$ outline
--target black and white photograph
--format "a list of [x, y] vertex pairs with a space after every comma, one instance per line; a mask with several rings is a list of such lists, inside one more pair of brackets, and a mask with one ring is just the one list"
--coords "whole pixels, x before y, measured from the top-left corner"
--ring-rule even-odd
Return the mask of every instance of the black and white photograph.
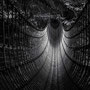
[[0, 0], [0, 90], [90, 90], [90, 1], [88, 0]]

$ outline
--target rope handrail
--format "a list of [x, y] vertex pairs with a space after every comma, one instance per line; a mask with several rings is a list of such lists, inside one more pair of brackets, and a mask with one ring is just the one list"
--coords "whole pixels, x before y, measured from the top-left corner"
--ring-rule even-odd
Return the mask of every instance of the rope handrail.
[[27, 20], [17, 8], [10, 0], [6, 0], [10, 3], [11, 7], [12, 5], [14, 9], [18, 12], [20, 16], [27, 24], [33, 28], [38, 31], [43, 31], [45, 29], [41, 30], [43, 29], [38, 29]]

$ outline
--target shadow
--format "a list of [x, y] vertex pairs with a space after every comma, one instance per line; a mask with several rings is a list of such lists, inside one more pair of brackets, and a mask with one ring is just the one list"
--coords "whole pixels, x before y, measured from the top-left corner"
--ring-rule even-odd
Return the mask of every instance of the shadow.
[[59, 45], [60, 45], [60, 43], [62, 36], [63, 32], [61, 31], [63, 31], [62, 24], [59, 20], [53, 19], [51, 19], [49, 24], [47, 28], [48, 39], [50, 43], [53, 47], [55, 47]]

